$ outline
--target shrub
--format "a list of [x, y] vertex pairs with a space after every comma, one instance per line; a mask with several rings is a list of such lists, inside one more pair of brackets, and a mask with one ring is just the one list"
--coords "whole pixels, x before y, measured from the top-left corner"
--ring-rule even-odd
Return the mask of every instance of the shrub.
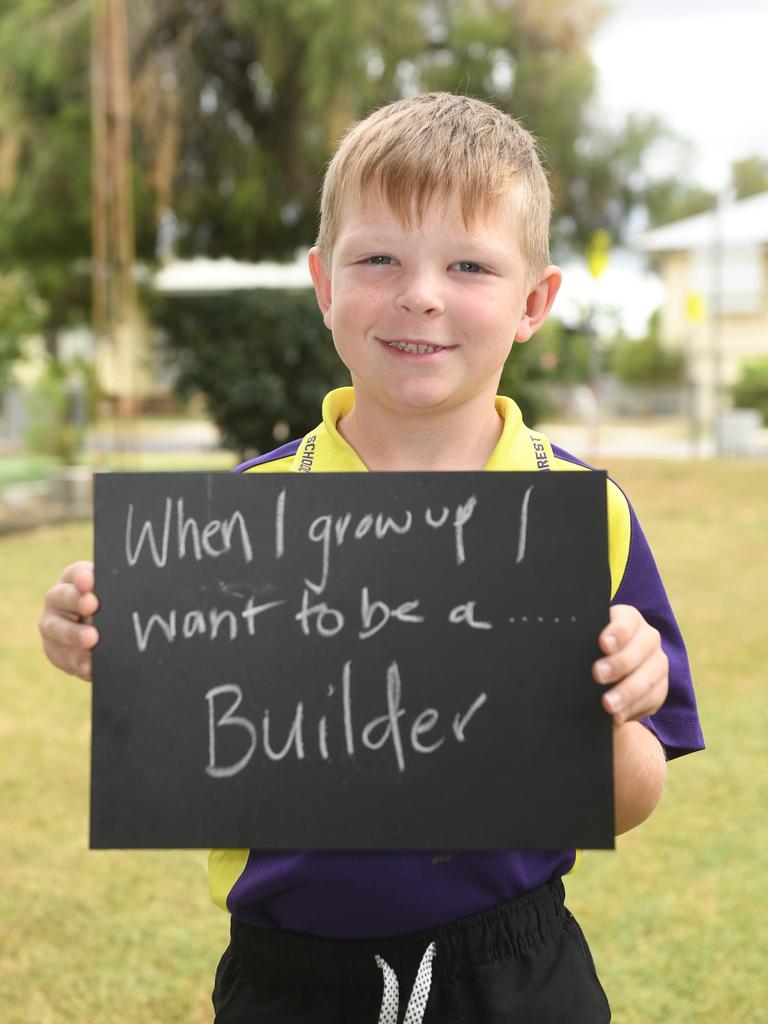
[[63, 464], [73, 464], [81, 450], [88, 421], [92, 417], [95, 401], [92, 393], [93, 385], [93, 372], [87, 373], [81, 365], [65, 366], [57, 360], [51, 360], [46, 366], [36, 385], [27, 398], [27, 405], [30, 421], [26, 434], [26, 446], [31, 453], [50, 455]]
[[49, 308], [35, 292], [31, 283], [26, 276], [16, 273], [5, 275], [0, 273], [0, 394], [8, 387], [12, 363], [21, 356], [21, 339], [27, 335], [33, 334], [42, 328]]
[[176, 391], [184, 401], [197, 391], [205, 396], [210, 414], [221, 431], [224, 444], [245, 455], [274, 448], [276, 443], [305, 434], [319, 419], [322, 399], [329, 389], [349, 383], [349, 375], [337, 356], [311, 290], [290, 290], [259, 289], [211, 295], [156, 297], [151, 302], [152, 319], [163, 331], [166, 356], [178, 372]]
[[614, 343], [608, 355], [607, 365], [620, 381], [632, 384], [678, 384], [684, 379], [685, 369], [685, 358], [683, 352], [667, 348], [656, 337], [652, 336], [639, 341], [621, 339]]
[[503, 371], [499, 391], [515, 400], [520, 407], [526, 424], [532, 427], [545, 416], [553, 413], [555, 409], [547, 388], [548, 383], [566, 384], [584, 382], [589, 379], [590, 359], [590, 341], [586, 332], [567, 327], [555, 319], [550, 319], [526, 344], [515, 343]]
[[746, 362], [742, 365], [739, 378], [731, 387], [731, 395], [735, 406], [741, 408], [752, 408], [757, 409], [761, 412], [764, 424], [768, 424], [768, 357], [762, 357]]
[[[175, 389], [182, 401], [199, 392], [205, 397], [210, 415], [220, 430], [224, 444], [244, 455], [269, 449], [289, 437], [300, 437], [317, 423], [322, 399], [329, 389], [350, 383], [348, 373], [338, 358], [311, 291], [255, 289], [210, 295], [147, 297], [153, 322], [163, 330], [165, 357], [177, 373]], [[527, 423], [532, 426], [552, 409], [545, 390], [547, 381], [585, 381], [589, 372], [589, 339], [552, 320], [528, 344], [515, 344], [502, 376], [500, 391], [517, 400]]]

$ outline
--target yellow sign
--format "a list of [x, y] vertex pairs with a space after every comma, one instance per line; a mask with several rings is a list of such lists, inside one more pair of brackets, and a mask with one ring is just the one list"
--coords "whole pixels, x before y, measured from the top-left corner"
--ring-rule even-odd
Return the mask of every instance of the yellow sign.
[[704, 298], [702, 294], [697, 292], [692, 292], [687, 294], [685, 301], [685, 315], [687, 320], [691, 323], [700, 323], [706, 318], [706, 307]]
[[609, 232], [604, 229], [597, 229], [592, 234], [586, 252], [587, 263], [590, 274], [595, 278], [599, 278], [604, 273], [608, 266], [611, 246], [611, 238]]

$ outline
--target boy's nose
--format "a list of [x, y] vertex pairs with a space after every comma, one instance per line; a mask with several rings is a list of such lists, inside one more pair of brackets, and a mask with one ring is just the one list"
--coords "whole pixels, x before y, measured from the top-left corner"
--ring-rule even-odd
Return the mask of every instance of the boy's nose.
[[396, 309], [418, 316], [434, 315], [442, 312], [444, 308], [444, 301], [435, 282], [425, 275], [417, 277], [412, 277], [403, 283], [395, 298]]

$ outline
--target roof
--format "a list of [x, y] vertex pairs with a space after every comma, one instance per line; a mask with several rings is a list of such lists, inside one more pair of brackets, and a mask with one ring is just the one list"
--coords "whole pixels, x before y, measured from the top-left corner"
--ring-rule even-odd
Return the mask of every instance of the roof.
[[229, 258], [213, 259], [198, 257], [190, 260], [175, 260], [158, 271], [154, 278], [154, 286], [157, 291], [167, 294], [192, 293], [214, 293], [245, 289], [270, 288], [308, 288], [313, 286], [305, 258], [289, 264], [272, 262], [246, 263]]
[[718, 212], [710, 211], [677, 221], [645, 233], [638, 238], [637, 245], [641, 250], [652, 253], [711, 248], [717, 236], [723, 245], [729, 247], [768, 244], [768, 191], [739, 201], [724, 204]]

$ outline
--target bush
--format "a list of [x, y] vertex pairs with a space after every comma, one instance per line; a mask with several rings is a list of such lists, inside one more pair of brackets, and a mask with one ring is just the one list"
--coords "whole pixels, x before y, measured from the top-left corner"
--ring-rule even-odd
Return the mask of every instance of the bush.
[[652, 336], [639, 341], [621, 339], [615, 342], [608, 354], [607, 367], [622, 382], [632, 384], [679, 384], [685, 377], [685, 357], [682, 352], [665, 347], [656, 337]]
[[41, 330], [49, 308], [38, 296], [28, 278], [18, 273], [8, 274], [0, 274], [0, 394], [8, 387], [12, 363], [21, 356], [21, 338]]
[[515, 344], [503, 370], [498, 392], [512, 398], [520, 408], [526, 426], [533, 427], [551, 411], [551, 404], [547, 398], [545, 390], [540, 381], [531, 380], [529, 369], [522, 355], [524, 350]]
[[[163, 330], [165, 357], [178, 374], [175, 389], [182, 401], [199, 392], [207, 400], [208, 410], [222, 434], [223, 443], [244, 455], [269, 449], [289, 437], [301, 436], [318, 423], [322, 399], [329, 389], [350, 383], [348, 373], [338, 358], [311, 291], [254, 289], [206, 296], [148, 296], [152, 321]], [[586, 381], [589, 370], [589, 343], [587, 337], [564, 327], [559, 321], [549, 321], [527, 344], [515, 344], [502, 376], [500, 392], [516, 399], [530, 427], [552, 410], [546, 392], [547, 381]]]
[[95, 404], [93, 371], [79, 365], [65, 366], [56, 360], [50, 360], [27, 400], [30, 422], [26, 435], [26, 446], [31, 453], [49, 455], [65, 465], [74, 463], [81, 449], [87, 425], [93, 414]]
[[764, 424], [768, 424], [768, 357], [761, 357], [742, 364], [739, 378], [731, 388], [731, 395], [735, 406], [739, 408], [754, 408], [761, 412]]
[[275, 444], [304, 434], [318, 423], [323, 396], [331, 389], [349, 383], [349, 375], [335, 353], [329, 332], [325, 328], [312, 291], [260, 289], [205, 296], [154, 297], [151, 302], [152, 319], [164, 331], [166, 356], [178, 372], [176, 391], [184, 401], [197, 391], [206, 397], [209, 412], [222, 434], [224, 444], [245, 455], [274, 448]]
[[559, 320], [551, 319], [526, 343], [515, 343], [503, 371], [499, 391], [515, 400], [520, 407], [526, 424], [532, 428], [539, 420], [555, 411], [546, 387], [548, 383], [572, 383], [585, 382], [589, 379], [590, 359], [590, 340], [585, 332], [566, 327]]

